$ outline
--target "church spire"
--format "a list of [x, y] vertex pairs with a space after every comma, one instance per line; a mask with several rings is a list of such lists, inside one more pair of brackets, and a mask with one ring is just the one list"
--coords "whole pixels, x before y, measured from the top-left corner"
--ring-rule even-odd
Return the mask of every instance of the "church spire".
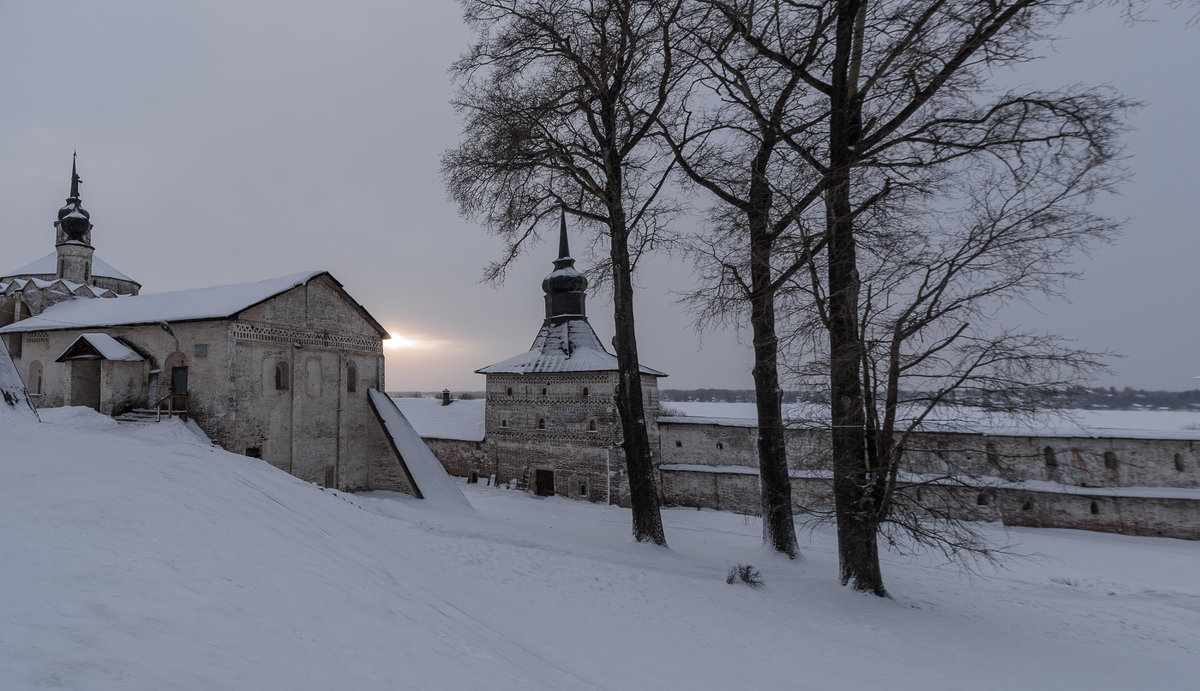
[[565, 214], [565, 209], [560, 209], [560, 220], [559, 256], [554, 261], [554, 270], [543, 280], [542, 285], [545, 295], [546, 319], [577, 318], [585, 318], [585, 293], [588, 283], [586, 277], [574, 268], [575, 261], [570, 255]]
[[84, 284], [92, 284], [92, 259], [94, 250], [91, 244], [91, 233], [92, 225], [89, 212], [84, 209], [81, 202], [79, 188], [81, 181], [77, 171], [77, 156], [73, 151], [70, 193], [65, 205], [58, 211], [56, 223], [57, 277]]
[[77, 200], [80, 198], [79, 185], [82, 181], [77, 174], [77, 167], [76, 162], [77, 156], [77, 152], [73, 152], [72, 169], [72, 177], [70, 191], [70, 195], [68, 201], [72, 199]]
[[570, 258], [565, 213], [565, 207], [560, 207], [560, 228], [559, 251], [559, 260]]
[[65, 237], [60, 238], [60, 242], [65, 241], [87, 244], [90, 238], [89, 232], [92, 226], [90, 222], [90, 214], [82, 207], [79, 190], [81, 180], [77, 172], [77, 155], [73, 153], [70, 193], [65, 205], [58, 211], [58, 225]]

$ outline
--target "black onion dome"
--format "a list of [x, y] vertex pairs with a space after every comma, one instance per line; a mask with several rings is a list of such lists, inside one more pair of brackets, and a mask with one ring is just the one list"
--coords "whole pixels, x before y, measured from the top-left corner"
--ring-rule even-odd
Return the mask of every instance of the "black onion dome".
[[585, 276], [573, 267], [574, 259], [567, 257], [555, 261], [555, 270], [546, 276], [542, 283], [543, 291], [548, 294], [552, 294], [568, 292], [581, 292], [586, 290], [588, 282]]
[[58, 211], [58, 219], [63, 230], [71, 240], [81, 240], [91, 227], [90, 218], [90, 213], [83, 208], [80, 200], [79, 187], [81, 180], [77, 174], [75, 162], [73, 157], [71, 190], [66, 204]]

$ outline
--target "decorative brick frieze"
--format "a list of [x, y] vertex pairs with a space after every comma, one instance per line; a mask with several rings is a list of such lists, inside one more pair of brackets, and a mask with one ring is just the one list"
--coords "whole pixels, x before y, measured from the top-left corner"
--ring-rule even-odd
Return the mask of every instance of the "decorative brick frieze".
[[240, 322], [233, 322], [231, 329], [236, 342], [258, 342], [290, 345], [297, 343], [307, 346], [350, 351], [378, 355], [382, 355], [382, 344], [379, 338], [352, 336], [293, 329]]

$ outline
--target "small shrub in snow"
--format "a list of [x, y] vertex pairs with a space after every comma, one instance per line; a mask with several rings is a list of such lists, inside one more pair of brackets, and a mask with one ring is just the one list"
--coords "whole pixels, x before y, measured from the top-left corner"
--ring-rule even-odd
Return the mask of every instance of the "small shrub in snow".
[[726, 581], [728, 585], [740, 581], [751, 587], [757, 587], [763, 585], [763, 581], [760, 572], [751, 565], [747, 564], [737, 564], [729, 570]]

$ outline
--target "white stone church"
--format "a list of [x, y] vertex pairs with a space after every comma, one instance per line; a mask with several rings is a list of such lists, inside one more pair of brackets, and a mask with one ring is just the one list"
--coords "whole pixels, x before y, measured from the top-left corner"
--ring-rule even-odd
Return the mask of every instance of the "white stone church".
[[395, 489], [420, 495], [394, 440], [386, 433], [368, 391], [385, 387], [382, 342], [388, 332], [326, 271], [310, 271], [262, 281], [145, 295], [139, 283], [95, 256], [90, 215], [83, 207], [79, 191], [80, 180], [73, 165], [70, 195], [55, 222], [55, 252], [0, 277], [0, 335], [36, 407], [86, 406], [111, 416], [138, 410], [190, 418], [224, 449], [262, 459], [304, 480], [346, 490]]

